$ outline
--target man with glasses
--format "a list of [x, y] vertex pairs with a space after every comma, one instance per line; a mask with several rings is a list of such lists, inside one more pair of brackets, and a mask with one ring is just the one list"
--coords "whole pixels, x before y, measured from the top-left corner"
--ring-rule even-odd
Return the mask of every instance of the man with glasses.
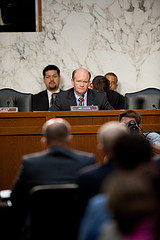
[[99, 111], [100, 110], [114, 110], [114, 109], [110, 104], [108, 101], [106, 94], [103, 92], [96, 92], [90, 89], [89, 90], [91, 74], [87, 70], [83, 68], [80, 68], [73, 71], [72, 76], [71, 82], [73, 86], [73, 88], [71, 88], [65, 91], [58, 93], [52, 106], [49, 110], [50, 111], [69, 111], [71, 110], [71, 106], [98, 106]]

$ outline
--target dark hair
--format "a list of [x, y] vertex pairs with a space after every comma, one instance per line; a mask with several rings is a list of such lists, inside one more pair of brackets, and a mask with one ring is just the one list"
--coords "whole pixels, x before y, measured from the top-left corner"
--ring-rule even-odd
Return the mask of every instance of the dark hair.
[[108, 91], [110, 87], [110, 83], [108, 79], [101, 75], [99, 75], [95, 77], [92, 82], [93, 86], [93, 90], [100, 92], [106, 92]]
[[138, 166], [139, 166], [143, 163], [145, 163], [150, 162], [152, 155], [152, 149], [150, 143], [143, 135], [139, 134], [135, 134], [135, 135], [130, 134], [125, 136], [120, 136], [115, 143], [114, 148], [114, 156], [113, 161], [116, 167], [120, 168], [121, 169], [133, 169]]
[[50, 70], [54, 70], [57, 71], [59, 77], [60, 75], [60, 70], [57, 66], [53, 65], [50, 65], [46, 66], [43, 70], [43, 75], [45, 78], [45, 73]]
[[116, 79], [116, 84], [118, 82], [118, 78], [116, 74], [112, 72], [109, 72], [105, 74], [104, 77], [107, 77], [107, 75], [111, 75], [115, 77]]
[[135, 119], [137, 124], [140, 124], [141, 122], [141, 117], [139, 113], [133, 110], [125, 110], [125, 111], [119, 114], [119, 120], [120, 122], [123, 117], [134, 118]]

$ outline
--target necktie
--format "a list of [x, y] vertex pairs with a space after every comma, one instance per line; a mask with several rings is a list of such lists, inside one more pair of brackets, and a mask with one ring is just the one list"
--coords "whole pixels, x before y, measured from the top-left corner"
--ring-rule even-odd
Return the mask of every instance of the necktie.
[[79, 102], [79, 106], [82, 106], [83, 98], [81, 96], [78, 100]]
[[52, 107], [55, 97], [54, 92], [53, 94], [52, 92], [50, 104]]

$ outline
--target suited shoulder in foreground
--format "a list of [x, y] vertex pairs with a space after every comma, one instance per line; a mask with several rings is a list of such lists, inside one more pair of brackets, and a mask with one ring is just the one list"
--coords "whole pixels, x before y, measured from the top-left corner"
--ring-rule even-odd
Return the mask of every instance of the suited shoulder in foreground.
[[42, 152], [38, 153], [30, 154], [23, 157], [22, 161], [22, 165], [20, 171], [16, 180], [13, 187], [11, 195], [11, 200], [13, 209], [16, 219], [16, 227], [18, 232], [22, 228], [26, 218], [27, 214], [29, 194], [30, 189], [35, 186], [38, 185], [55, 184], [74, 183], [76, 182], [76, 174], [79, 169], [87, 165], [95, 163], [95, 158], [93, 154], [91, 154], [73, 150], [70, 148], [72, 139], [72, 136], [70, 132], [70, 126], [68, 122], [63, 119], [56, 118], [58, 119], [51, 119], [44, 124], [43, 129], [44, 136], [42, 137], [41, 141], [46, 150]]
[[90, 83], [90, 79], [91, 75], [87, 70], [83, 68], [80, 68], [73, 71], [71, 80], [73, 87], [68, 90], [58, 93], [52, 106], [49, 110], [50, 111], [69, 111], [71, 110], [71, 106], [98, 106], [99, 110], [114, 110], [114, 109], [108, 101], [107, 96], [105, 93], [101, 92], [96, 92], [90, 89], [89, 90]]

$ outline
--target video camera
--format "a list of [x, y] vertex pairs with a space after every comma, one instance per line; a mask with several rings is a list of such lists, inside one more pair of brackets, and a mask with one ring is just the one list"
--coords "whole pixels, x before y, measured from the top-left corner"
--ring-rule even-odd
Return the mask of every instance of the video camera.
[[133, 120], [132, 120], [127, 123], [126, 124], [129, 128], [131, 133], [139, 133], [140, 132], [139, 127], [139, 125]]

